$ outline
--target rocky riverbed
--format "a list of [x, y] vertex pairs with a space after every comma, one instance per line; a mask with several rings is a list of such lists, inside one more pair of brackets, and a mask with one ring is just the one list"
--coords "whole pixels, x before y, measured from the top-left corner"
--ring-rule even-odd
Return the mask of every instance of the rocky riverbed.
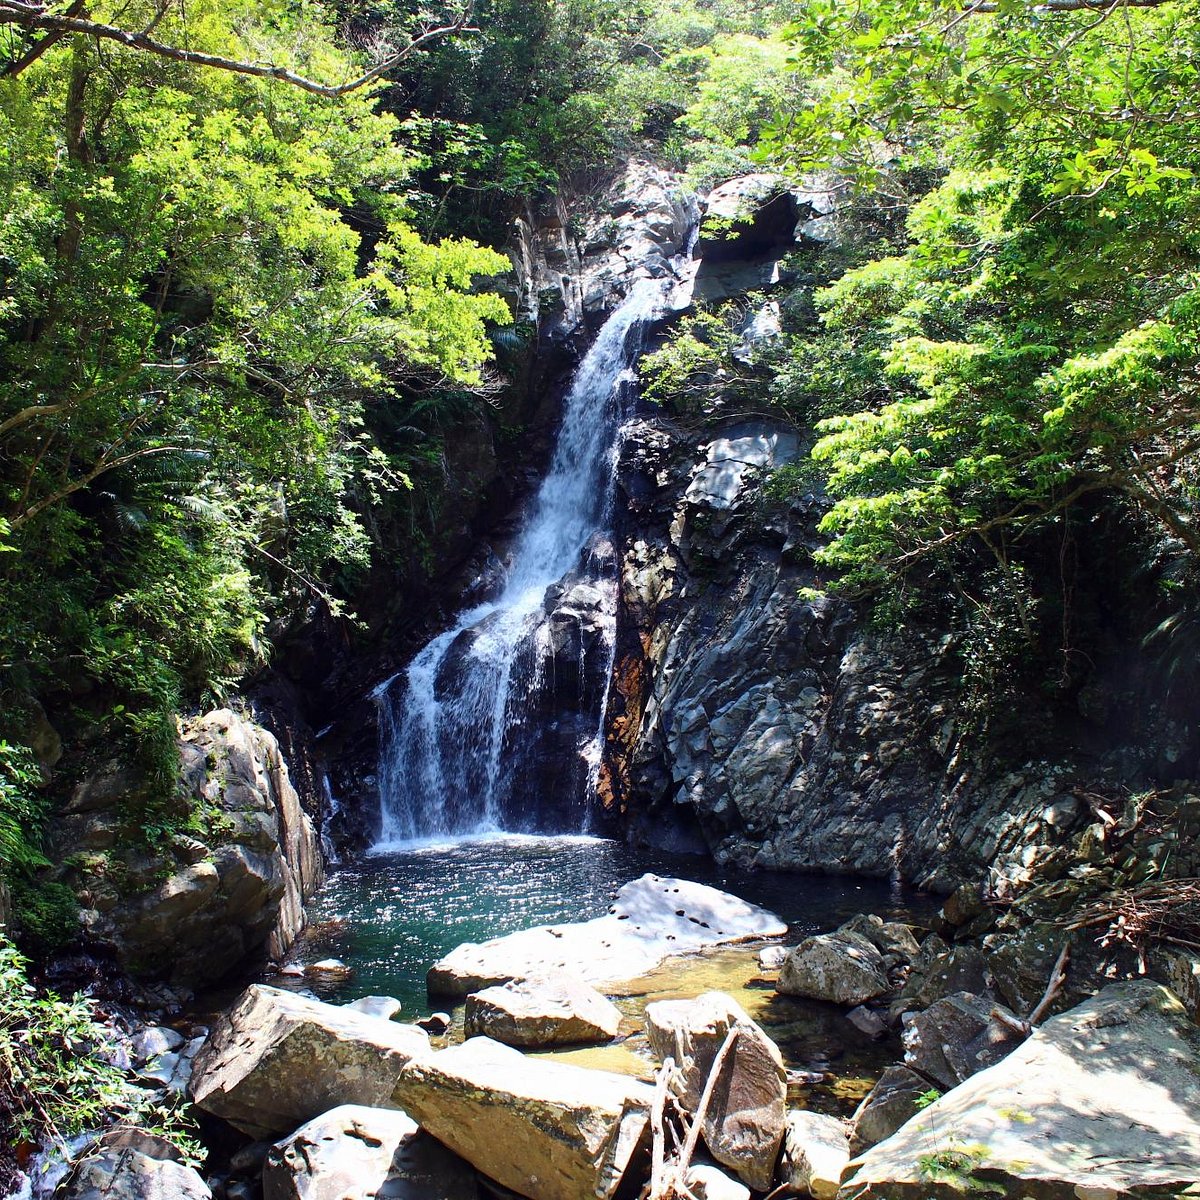
[[[83, 1151], [57, 1193], [68, 1200], [179, 1196], [223, 1200], [353, 1200], [375, 1196], [469, 1197], [515, 1193], [533, 1200], [579, 1200], [634, 1195], [744, 1200], [776, 1190], [813, 1197], [968, 1195], [987, 1185], [997, 1194], [1049, 1197], [1176, 1195], [1200, 1182], [1200, 1031], [1186, 1005], [1166, 984], [1144, 977], [1110, 983], [1078, 1004], [1082, 973], [1067, 981], [1060, 952], [1032, 996], [1040, 959], [1030, 954], [1015, 974], [964, 930], [993, 906], [965, 891], [950, 898], [938, 916], [939, 932], [865, 913], [789, 947], [774, 939], [782, 923], [743, 901], [685, 881], [649, 876], [631, 883], [599, 928], [609, 940], [662, 959], [680, 919], [721, 914], [720, 926], [697, 937], [719, 944], [659, 966], [660, 983], [688, 961], [698, 971], [692, 995], [654, 993], [654, 971], [640, 981], [616, 982], [593, 923], [510, 936], [448, 956], [454, 963], [509, 962], [481, 977], [454, 976], [467, 991], [465, 1038], [407, 1023], [385, 997], [340, 1006], [266, 985], [251, 985], [202, 1041], [165, 1027], [142, 1030], [124, 1042], [128, 1065], [152, 1086], [187, 1090], [219, 1152], [204, 1173], [186, 1165], [172, 1145], [142, 1130], [111, 1131]], [[892, 1067], [877, 1067], [858, 1106], [829, 1104], [821, 1072], [799, 1070], [754, 1015], [797, 995], [847, 1020], [897, 1056]], [[743, 972], [752, 957], [755, 985], [736, 996], [704, 988], [704, 972], [734, 954]], [[632, 1043], [638, 1048], [621, 1071], [599, 1065]], [[430, 974], [438, 981], [451, 970], [442, 962]], [[727, 943], [756, 938], [749, 951]]]

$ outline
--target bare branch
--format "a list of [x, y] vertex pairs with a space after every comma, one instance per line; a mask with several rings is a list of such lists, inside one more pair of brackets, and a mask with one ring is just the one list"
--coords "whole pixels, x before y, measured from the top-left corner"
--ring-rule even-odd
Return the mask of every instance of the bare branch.
[[[56, 38], [75, 33], [141, 50], [169, 60], [283, 82], [308, 92], [329, 98], [337, 98], [365, 87], [391, 71], [424, 45], [441, 38], [479, 31], [470, 24], [471, 12], [470, 6], [453, 22], [423, 30], [402, 47], [375, 64], [356, 78], [340, 84], [322, 84], [276, 64], [243, 61], [187, 49], [158, 41], [146, 32], [137, 32], [76, 16], [48, 13], [44, 8], [14, 0], [0, 0], [0, 25], [9, 24], [32, 30], [41, 30]], [[26, 64], [22, 58], [2, 70], [0, 74], [14, 75]], [[43, 39], [39, 56], [48, 47]]]
[[[16, 76], [26, 69], [66, 35], [66, 31], [52, 31], [29, 47], [20, 57], [0, 68], [0, 78]], [[73, 0], [73, 2], [62, 15], [66, 17], [76, 17], [84, 8], [88, 0]]]

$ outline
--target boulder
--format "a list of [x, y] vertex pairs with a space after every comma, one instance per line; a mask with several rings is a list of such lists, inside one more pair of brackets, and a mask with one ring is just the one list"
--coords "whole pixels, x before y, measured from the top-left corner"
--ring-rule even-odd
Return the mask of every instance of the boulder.
[[636, 1154], [640, 1159], [647, 1146], [651, 1088], [628, 1077], [525, 1056], [489, 1038], [480, 1037], [409, 1062], [401, 1072], [392, 1100], [432, 1135], [493, 1180], [533, 1200], [581, 1200], [582, 1196], [605, 1200], [614, 1194]]
[[742, 1181], [756, 1191], [770, 1189], [786, 1121], [786, 1071], [778, 1048], [730, 997], [715, 991], [693, 1000], [660, 1001], [646, 1006], [646, 1024], [649, 1043], [660, 1059], [672, 1057], [682, 1072], [685, 1090], [679, 1100], [690, 1112], [697, 1112], [717, 1055], [731, 1031], [737, 1031], [737, 1039], [726, 1058], [706, 1111], [703, 1129], [704, 1142], [717, 1162], [734, 1170]]
[[1014, 1010], [1023, 1014], [1031, 1012], [1044, 993], [1065, 940], [1063, 929], [1043, 922], [1038, 922], [1012, 933], [990, 935], [985, 944], [988, 969], [994, 980], [996, 991]]
[[922, 1012], [913, 1016], [902, 1036], [905, 1049], [905, 1064], [946, 1088], [951, 1088], [999, 1061], [1019, 1045], [1024, 1037], [1011, 1026], [993, 1015], [993, 1009], [1005, 1014], [1015, 1023], [1016, 1019], [1011, 1013], [989, 1000], [967, 993], [960, 993], [938, 1001]]
[[783, 1154], [780, 1166], [780, 1180], [797, 1192], [806, 1193], [818, 1200], [832, 1200], [838, 1193], [842, 1174], [850, 1158], [846, 1122], [834, 1117], [805, 1110], [795, 1110], [788, 1113]]
[[612, 1002], [575, 976], [560, 971], [540, 978], [517, 981], [488, 988], [467, 997], [465, 1016], [465, 1036], [484, 1035], [511, 1046], [526, 1047], [604, 1042], [617, 1036], [622, 1014]]
[[270, 1149], [262, 1170], [263, 1200], [366, 1200], [380, 1195], [399, 1200], [475, 1200], [477, 1176], [471, 1167], [419, 1128], [408, 1115], [398, 1110], [342, 1104], [309, 1122]]
[[190, 1088], [195, 1105], [255, 1138], [277, 1136], [338, 1105], [349, 1103], [376, 1106], [388, 1104], [401, 1069], [414, 1057], [430, 1052], [427, 1035], [422, 1031], [262, 985], [252, 985], [213, 1030], [195, 1061]]
[[902, 960], [912, 960], [919, 952], [920, 946], [912, 927], [902, 922], [886, 922], [879, 916], [872, 914], [860, 914], [843, 924], [837, 932], [851, 932], [859, 934], [872, 943], [885, 956], [889, 955]]
[[827, 1001], [848, 1006], [856, 1006], [885, 994], [890, 988], [883, 959], [877, 947], [860, 934], [845, 929], [832, 933], [808, 937], [791, 951], [781, 970], [775, 989], [780, 993]]
[[718, 1168], [709, 1164], [695, 1164], [688, 1168], [685, 1181], [689, 1191], [696, 1200], [750, 1200], [750, 1191], [745, 1185], [733, 1179]]
[[178, 1148], [168, 1141], [139, 1129], [119, 1128], [102, 1137], [73, 1167], [54, 1194], [64, 1200], [212, 1200], [212, 1192], [196, 1170], [186, 1165]]
[[862, 1101], [851, 1120], [850, 1153], [854, 1156], [890, 1136], [921, 1109], [921, 1098], [930, 1094], [931, 1086], [928, 1080], [906, 1067], [894, 1065], [887, 1068], [873, 1089]]
[[54, 833], [56, 857], [77, 861], [77, 888], [84, 901], [83, 921], [92, 939], [110, 944], [125, 969], [136, 976], [164, 978], [186, 988], [216, 983], [252, 957], [281, 957], [304, 924], [304, 905], [323, 881], [323, 862], [319, 836], [301, 801], [273, 734], [224, 708], [186, 721], [179, 746], [180, 766], [171, 819], [182, 825], [190, 815], [208, 811], [204, 826], [220, 833], [204, 842], [182, 834], [160, 840], [149, 853], [121, 838], [125, 808], [137, 791], [137, 781], [111, 763], [80, 783]]
[[395, 1017], [401, 1012], [402, 1006], [398, 999], [388, 996], [365, 996], [344, 1006], [348, 1009], [389, 1021]]
[[648, 874], [620, 888], [608, 915], [590, 921], [524, 930], [479, 944], [465, 943], [433, 965], [426, 980], [432, 995], [462, 997], [492, 985], [544, 974], [549, 970], [566, 970], [601, 988], [637, 977], [670, 956], [696, 951], [708, 946], [782, 936], [788, 928], [773, 913], [714, 888], [684, 880]]
[[974, 945], [958, 945], [949, 949], [939, 937], [927, 938], [915, 960], [895, 1007], [905, 1010], [924, 1008], [945, 997], [962, 991], [982, 995], [990, 991], [991, 980], [986, 959], [982, 951]]
[[769, 971], [774, 972], [780, 970], [789, 953], [789, 948], [781, 945], [773, 945], [765, 948], [759, 952], [757, 962], [760, 971]]
[[967, 1195], [982, 1179], [999, 1194], [1051, 1200], [1178, 1194], [1200, 1183], [1200, 1081], [1195, 1065], [1200, 1057], [1200, 1031], [1170, 990], [1146, 980], [1112, 984], [1091, 1000], [1048, 1021], [1009, 1056], [950, 1091], [856, 1161], [844, 1194], [891, 1200], [927, 1197], [934, 1188], [939, 1196]]
[[886, 1036], [888, 1032], [888, 1024], [883, 1015], [873, 1009], [860, 1005], [850, 1010], [846, 1015], [847, 1020], [860, 1032], [874, 1040], [878, 1040]]

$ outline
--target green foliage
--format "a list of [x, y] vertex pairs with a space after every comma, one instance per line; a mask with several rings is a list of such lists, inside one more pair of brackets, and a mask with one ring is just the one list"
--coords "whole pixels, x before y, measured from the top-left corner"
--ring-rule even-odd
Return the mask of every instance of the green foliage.
[[[352, 586], [372, 554], [364, 513], [411, 487], [410, 454], [375, 435], [410, 404], [409, 388], [463, 395], [478, 386], [491, 351], [489, 325], [510, 321], [507, 305], [477, 281], [509, 269], [506, 258], [458, 237], [428, 242], [412, 226], [411, 174], [421, 160], [401, 147], [399, 123], [358, 92], [334, 104], [281, 84], [186, 67], [144, 53], [67, 38], [0, 89], [0, 452], [0, 691], [11, 714], [28, 695], [43, 698], [57, 721], [101, 730], [144, 770], [160, 800], [168, 793], [175, 769], [175, 714], [181, 704], [218, 699], [269, 654], [269, 636], [320, 603], [340, 612], [339, 585]], [[325, 9], [203, 2], [160, 13], [162, 38], [214, 53], [298, 63], [324, 78], [349, 78], [356, 64], [338, 45]], [[151, 21], [154, 6], [137, 4], [120, 12], [126, 26]]]
[[13, 909], [19, 931], [19, 940], [23, 948], [40, 958], [62, 948], [79, 933], [79, 904], [73, 891], [63, 883], [52, 881], [34, 882], [18, 877], [13, 879], [11, 886]]
[[192, 1126], [179, 1108], [152, 1104], [149, 1096], [96, 1054], [105, 1041], [105, 1032], [94, 1020], [90, 1002], [80, 995], [66, 1001], [53, 993], [39, 993], [27, 980], [25, 959], [0, 934], [0, 1140], [10, 1152], [21, 1142], [36, 1145], [61, 1144], [65, 1139], [108, 1123], [116, 1116], [160, 1131], [174, 1140], [194, 1166], [204, 1157]]
[[14, 869], [22, 870], [42, 865], [45, 861], [37, 847], [46, 816], [46, 803], [38, 791], [42, 781], [33, 754], [27, 748], [0, 740], [0, 880], [9, 876]]

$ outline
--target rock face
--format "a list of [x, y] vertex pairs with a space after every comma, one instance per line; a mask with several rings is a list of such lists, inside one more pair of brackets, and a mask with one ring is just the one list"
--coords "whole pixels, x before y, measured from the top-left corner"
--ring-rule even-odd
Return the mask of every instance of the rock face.
[[651, 1090], [627, 1077], [531, 1058], [487, 1038], [474, 1038], [465, 1043], [411, 1062], [401, 1073], [393, 1100], [434, 1136], [490, 1178], [532, 1200], [575, 1200], [592, 1196], [605, 1200], [614, 1194], [634, 1156], [645, 1151]]
[[430, 1052], [425, 1032], [265, 986], [252, 985], [214, 1029], [195, 1062], [191, 1083], [192, 1097], [197, 1106], [255, 1138], [275, 1137], [335, 1106], [348, 1103], [375, 1106], [389, 1104], [400, 1070], [414, 1057]]
[[[1166, 763], [1195, 760], [1181, 723], [1166, 718], [1136, 633], [1102, 635], [1090, 648], [1089, 685], [1077, 696], [1054, 698], [1035, 688], [993, 722], [994, 754], [963, 720], [963, 640], [931, 620], [891, 633], [868, 628], [849, 605], [810, 594], [828, 584], [812, 557], [825, 540], [817, 526], [831, 504], [814, 479], [810, 492], [777, 499], [759, 485], [763, 477], [803, 455], [812, 433], [769, 418], [745, 419], [745, 380], [683, 419], [668, 410], [645, 414], [625, 439], [617, 472], [622, 494], [618, 518], [621, 595], [605, 777], [633, 837], [664, 848], [711, 852], [719, 861], [765, 867], [894, 876], [940, 892], [983, 877], [991, 867], [1000, 892], [1038, 878], [1039, 859], [1083, 828], [1089, 816], [1074, 794], [1107, 773], [1136, 791], [1182, 774]], [[766, 242], [731, 235], [754, 227], [737, 220], [754, 181], [737, 181], [713, 194], [702, 231], [695, 295], [712, 302], [764, 292], [767, 306], [800, 281], [787, 259], [798, 200], [787, 194]], [[803, 270], [821, 276], [821, 249], [801, 220]], [[847, 212], [821, 218], [845, 241], [858, 237]], [[770, 310], [761, 306], [751, 326], [769, 340]], [[801, 197], [800, 214], [820, 207]]]
[[55, 828], [57, 854], [81, 863], [78, 883], [85, 927], [94, 938], [112, 943], [124, 968], [135, 974], [163, 978], [184, 986], [216, 982], [253, 956], [282, 956], [303, 925], [303, 904], [323, 881], [323, 864], [318, 835], [291, 782], [274, 736], [230, 710], [217, 710], [188, 723], [180, 744], [182, 808], [176, 815], [182, 826], [190, 813], [202, 811], [208, 842], [182, 832], [151, 853], [118, 844], [119, 810], [135, 783], [119, 771], [103, 770], [80, 784]]
[[670, 955], [686, 953], [709, 946], [784, 935], [787, 927], [774, 914], [711, 887], [684, 880], [648, 874], [621, 887], [609, 914], [591, 921], [522, 931], [480, 944], [465, 943], [431, 967], [427, 981], [431, 995], [464, 996], [494, 984], [545, 974], [549, 970], [567, 970], [598, 986], [626, 981], [646, 972]]
[[817, 935], [807, 938], [793, 949], [783, 964], [776, 986], [778, 992], [850, 1006], [859, 1005], [885, 994], [890, 987], [882, 956], [876, 946], [860, 935], [844, 929], [830, 934]]
[[388, 1197], [394, 1200], [474, 1200], [476, 1193], [475, 1171], [418, 1127], [408, 1115], [398, 1110], [343, 1105], [320, 1115], [271, 1148], [262, 1171], [263, 1200], [344, 1200], [348, 1197]]
[[631, 281], [641, 275], [660, 276], [668, 272], [668, 260], [682, 252], [699, 208], [696, 198], [681, 187], [678, 178], [649, 163], [633, 160], [600, 200], [598, 217], [581, 222], [572, 220], [570, 198], [556, 197], [539, 206], [534, 204], [514, 222], [511, 254], [519, 280], [518, 319], [539, 323], [545, 334], [554, 340], [568, 337], [588, 319], [611, 307]]
[[211, 1200], [213, 1194], [197, 1171], [183, 1163], [178, 1150], [169, 1142], [140, 1130], [126, 1129], [104, 1136], [94, 1149], [77, 1163], [54, 1194], [65, 1200]]
[[491, 987], [466, 997], [465, 1032], [467, 1037], [483, 1035], [513, 1047], [533, 1047], [608, 1041], [617, 1036], [622, 1014], [608, 999], [576, 977], [564, 972], [555, 972], [542, 977]]
[[680, 1099], [687, 1111], [697, 1112], [717, 1058], [731, 1032], [737, 1034], [713, 1087], [703, 1126], [704, 1142], [718, 1163], [734, 1170], [743, 1182], [758, 1192], [770, 1189], [784, 1131], [786, 1112], [786, 1072], [778, 1048], [729, 996], [713, 992], [689, 1001], [661, 1001], [646, 1006], [647, 1038], [660, 1061], [671, 1056], [683, 1075], [685, 1090]]
[[1200, 1050], [1200, 1033], [1172, 992], [1147, 980], [1110, 985], [1095, 998], [1048, 1021], [1008, 1057], [953, 1089], [851, 1165], [855, 1170], [844, 1186], [846, 1195], [893, 1198], [912, 1197], [966, 1195], [980, 1178], [1007, 1194], [1048, 1200], [1176, 1194], [1200, 1182], [1200, 1081], [1195, 1066]]
[[708, 262], [753, 259], [794, 243], [800, 210], [797, 196], [781, 177], [764, 174], [754, 174], [740, 177], [719, 185], [708, 195], [697, 241], [697, 253]]
[[788, 1114], [781, 1174], [781, 1179], [797, 1192], [806, 1193], [818, 1200], [834, 1200], [838, 1193], [841, 1177], [850, 1157], [845, 1123], [835, 1117], [797, 1109]]

